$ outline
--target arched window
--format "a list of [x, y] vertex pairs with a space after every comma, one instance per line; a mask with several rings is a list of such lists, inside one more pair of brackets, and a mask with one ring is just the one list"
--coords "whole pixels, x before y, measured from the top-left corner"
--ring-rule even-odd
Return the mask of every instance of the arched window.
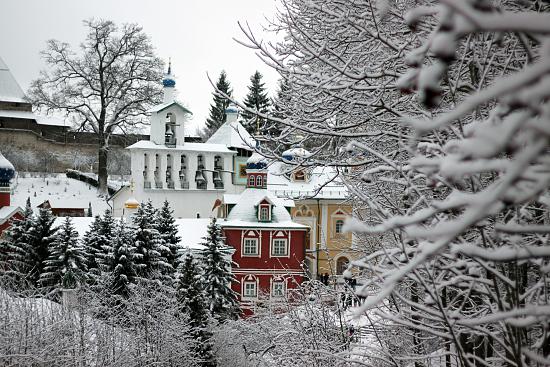
[[176, 118], [174, 114], [170, 112], [166, 115], [165, 130], [165, 144], [170, 145], [175, 145], [176, 143], [175, 130], [176, 122]]
[[337, 219], [335, 223], [335, 233], [337, 234], [341, 234], [343, 232], [344, 220], [340, 219]]
[[148, 176], [147, 178], [148, 172], [147, 173], [148, 161], [148, 156], [146, 152], [144, 155], [144, 168], [143, 172], [144, 180], [147, 180]]
[[345, 257], [340, 257], [337, 261], [336, 267], [337, 273], [338, 275], [342, 275], [347, 268], [349, 264], [349, 259]]
[[167, 113], [166, 118], [166, 122], [169, 123], [174, 124], [176, 121], [176, 117], [172, 112], [168, 112], [170, 113]]
[[251, 175], [249, 177], [249, 187], [254, 187], [255, 185], [255, 176]]
[[221, 156], [217, 155], [214, 158], [214, 170], [223, 170], [223, 158]]
[[260, 176], [258, 176], [256, 180], [256, 185], [259, 187], [263, 186], [262, 185], [262, 177]]

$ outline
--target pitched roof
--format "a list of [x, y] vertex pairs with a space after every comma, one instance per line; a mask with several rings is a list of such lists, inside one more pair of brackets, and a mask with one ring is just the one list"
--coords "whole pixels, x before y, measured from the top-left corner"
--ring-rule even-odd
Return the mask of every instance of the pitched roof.
[[176, 101], [172, 101], [172, 102], [163, 103], [155, 106], [148, 110], [147, 112], [150, 113], [156, 113], [160, 112], [165, 109], [171, 107], [169, 106], [175, 105], [182, 109], [183, 111], [187, 113], [192, 114], [192, 112], [187, 109], [181, 102]]
[[237, 121], [229, 123], [229, 122], [224, 123], [207, 141], [207, 143], [223, 144], [228, 147], [235, 148], [240, 148], [249, 150], [253, 149], [255, 145], [255, 141], [245, 128]]
[[65, 199], [67, 198], [59, 199], [50, 199], [52, 198], [46, 200], [37, 206], [41, 208], [46, 206], [46, 202], [51, 209], [80, 209], [84, 210], [88, 208], [88, 205], [77, 199]]
[[[237, 227], [278, 228], [285, 228], [306, 229], [307, 227], [297, 223], [293, 222], [289, 213], [285, 207], [286, 201], [276, 197], [266, 189], [248, 188], [242, 192], [239, 199], [225, 220], [218, 223], [223, 227]], [[256, 205], [266, 198], [267, 198], [273, 203], [272, 211], [271, 222], [258, 222]]]
[[[39, 125], [64, 126], [69, 126], [64, 120], [54, 116], [45, 116], [37, 115], [32, 112], [28, 111], [4, 110], [0, 110], [0, 117], [35, 120]], [[0, 96], [0, 100], [2, 99]]]
[[11, 219], [15, 214], [20, 213], [18, 214], [23, 214], [23, 210], [18, 206], [5, 206], [0, 208], [0, 225]]
[[25, 102], [25, 95], [23, 91], [10, 71], [8, 67], [0, 56], [0, 101], [7, 102]]
[[306, 199], [312, 197], [319, 199], [345, 200], [348, 196], [348, 191], [345, 185], [339, 180], [337, 171], [332, 167], [316, 167], [309, 171], [309, 179], [306, 181], [292, 181], [287, 172], [293, 168], [285, 163], [273, 162], [268, 168], [267, 189], [278, 197], [284, 197], [294, 199]]

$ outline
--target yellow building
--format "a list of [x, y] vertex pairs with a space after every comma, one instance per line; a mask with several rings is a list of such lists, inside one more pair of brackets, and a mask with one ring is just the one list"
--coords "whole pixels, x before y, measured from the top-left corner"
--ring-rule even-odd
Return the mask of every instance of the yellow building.
[[357, 257], [352, 245], [352, 233], [343, 233], [342, 229], [345, 218], [351, 213], [351, 206], [344, 203], [344, 199], [328, 199], [314, 198], [308, 199], [297, 200], [295, 209], [294, 207], [291, 213], [294, 220], [299, 223], [307, 225], [311, 228], [309, 238], [309, 248], [306, 254], [311, 272], [315, 276], [327, 274], [330, 276], [335, 275], [341, 275], [346, 268], [350, 261]]
[[306, 225], [310, 228], [308, 240], [309, 244], [306, 254], [307, 264], [312, 279], [318, 279], [320, 275], [328, 274], [330, 276], [341, 275], [346, 268], [349, 262], [357, 258], [358, 254], [353, 249], [352, 233], [343, 233], [342, 229], [345, 218], [351, 214], [351, 206], [346, 201], [348, 194], [346, 187], [335, 179], [337, 172], [331, 167], [319, 167], [312, 169], [299, 169], [280, 163], [275, 163], [269, 168], [268, 189], [279, 197], [294, 199], [295, 207], [291, 209], [291, 214], [294, 221]]

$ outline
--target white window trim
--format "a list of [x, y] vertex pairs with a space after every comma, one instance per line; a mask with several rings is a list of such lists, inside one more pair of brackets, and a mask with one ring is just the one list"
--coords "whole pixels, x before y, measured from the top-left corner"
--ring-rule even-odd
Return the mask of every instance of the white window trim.
[[[345, 219], [343, 218], [335, 218], [334, 223], [334, 231], [335, 235], [342, 235], [344, 234], [343, 230], [344, 222], [345, 224]], [[342, 222], [342, 226], [340, 231], [339, 233], [337, 229], [338, 227], [338, 222], [340, 221]]]
[[[272, 209], [270, 204], [260, 204], [258, 210], [258, 220], [261, 222], [270, 222], [271, 220], [271, 209]], [[261, 216], [262, 210], [263, 208], [267, 209], [268, 213], [268, 217], [267, 220], [263, 220]]]
[[[241, 299], [246, 300], [258, 299], [258, 281], [256, 280], [244, 280], [244, 278], [243, 277], [241, 295]], [[246, 284], [254, 284], [255, 290], [255, 294], [254, 296], [250, 296], [245, 294], [246, 286]]]
[[248, 182], [248, 186], [251, 187], [255, 187], [256, 185], [255, 176], [253, 175], [249, 175]]
[[[259, 245], [259, 241], [260, 242], [258, 238], [248, 237], [244, 237], [242, 242], [241, 255], [243, 257], [261, 257], [261, 250]], [[257, 254], [245, 254], [245, 244], [247, 240], [252, 240], [256, 242]]]
[[[270, 249], [270, 253], [271, 257], [280, 257], [289, 258], [290, 256], [289, 240], [286, 238], [272, 238], [271, 243]], [[274, 247], [275, 241], [285, 241], [286, 249], [286, 254], [284, 255], [278, 255], [274, 254]]]
[[[286, 282], [284, 279], [273, 279], [272, 277], [271, 282], [271, 286], [270, 295], [272, 298], [281, 299], [286, 297], [286, 293], [287, 289]], [[283, 289], [282, 290], [282, 295], [275, 295], [274, 292], [276, 283], [277, 284], [282, 284]]]

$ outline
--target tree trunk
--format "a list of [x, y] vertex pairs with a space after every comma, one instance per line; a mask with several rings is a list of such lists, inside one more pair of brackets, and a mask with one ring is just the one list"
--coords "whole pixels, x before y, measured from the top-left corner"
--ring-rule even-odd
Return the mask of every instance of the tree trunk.
[[108, 153], [108, 148], [105, 144], [101, 143], [98, 152], [98, 177], [99, 189], [100, 193], [106, 195], [108, 194], [107, 185], [108, 171], [107, 173]]

